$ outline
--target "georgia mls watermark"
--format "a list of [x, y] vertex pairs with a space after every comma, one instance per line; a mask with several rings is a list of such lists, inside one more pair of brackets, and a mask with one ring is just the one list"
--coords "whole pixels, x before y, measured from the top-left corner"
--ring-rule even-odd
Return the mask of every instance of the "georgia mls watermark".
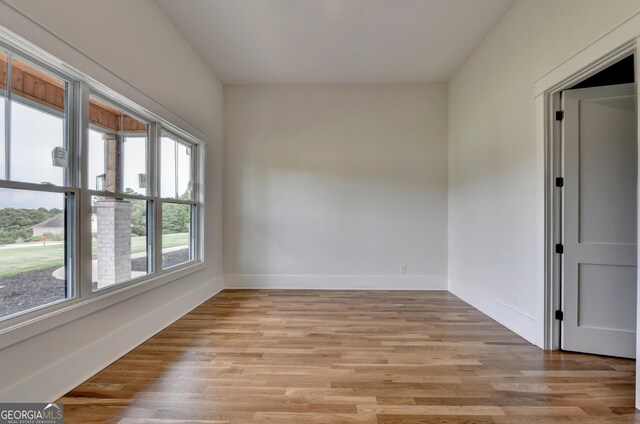
[[64, 405], [60, 403], [0, 403], [0, 424], [63, 424]]

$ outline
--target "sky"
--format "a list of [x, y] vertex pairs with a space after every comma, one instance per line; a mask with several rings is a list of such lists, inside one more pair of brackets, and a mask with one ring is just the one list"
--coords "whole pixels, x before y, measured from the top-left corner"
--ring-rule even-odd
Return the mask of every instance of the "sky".
[[[11, 180], [33, 183], [47, 182], [60, 185], [63, 178], [63, 168], [52, 166], [51, 152], [54, 147], [63, 145], [64, 130], [62, 119], [16, 102], [12, 102], [11, 109]], [[63, 195], [37, 192], [31, 193], [14, 190], [3, 189], [0, 198], [0, 208], [10, 207], [21, 208], [61, 208]], [[0, 151], [2, 178], [4, 178], [5, 166], [5, 130], [4, 113], [6, 106], [6, 102], [1, 102], [0, 115], [1, 144]]]
[[[13, 101], [11, 109], [11, 179], [15, 181], [61, 185], [63, 181], [63, 168], [52, 166], [51, 152], [55, 147], [64, 145], [64, 124], [63, 119]], [[176, 194], [175, 172], [176, 164], [175, 147], [178, 147], [177, 169], [179, 177], [177, 191], [180, 196], [187, 189], [190, 176], [190, 157], [185, 146], [167, 137], [161, 137], [161, 185], [162, 196], [172, 197]], [[138, 174], [146, 173], [146, 137], [126, 137], [124, 145], [123, 183], [125, 188], [130, 188], [140, 194], [146, 194], [144, 189], [139, 187]], [[27, 192], [0, 188], [0, 209], [8, 207], [29, 209], [43, 207], [48, 209], [55, 208], [62, 208], [63, 195], [55, 193]], [[104, 173], [104, 143], [100, 132], [93, 130], [89, 130], [89, 188], [96, 189], [96, 176]], [[5, 121], [5, 102], [0, 100], [0, 178], [4, 178], [5, 168]]]

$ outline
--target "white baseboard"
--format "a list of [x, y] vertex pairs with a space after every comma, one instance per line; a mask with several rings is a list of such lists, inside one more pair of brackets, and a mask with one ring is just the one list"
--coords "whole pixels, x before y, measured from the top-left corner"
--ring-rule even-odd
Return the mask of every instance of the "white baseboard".
[[517, 334], [533, 344], [542, 347], [537, 336], [539, 333], [539, 326], [536, 319], [519, 311], [504, 303], [470, 286], [455, 280], [449, 278], [448, 283], [448, 288], [449, 292]]
[[302, 289], [325, 290], [447, 290], [447, 281], [445, 276], [421, 275], [267, 275], [245, 274], [224, 274], [224, 287], [238, 289]]
[[45, 368], [37, 371], [33, 374], [0, 392], [0, 398], [4, 402], [16, 401], [25, 402], [50, 402], [57, 399], [154, 335], [202, 303], [222, 290], [222, 276], [220, 275], [165, 304], [116, 329], [80, 349]]

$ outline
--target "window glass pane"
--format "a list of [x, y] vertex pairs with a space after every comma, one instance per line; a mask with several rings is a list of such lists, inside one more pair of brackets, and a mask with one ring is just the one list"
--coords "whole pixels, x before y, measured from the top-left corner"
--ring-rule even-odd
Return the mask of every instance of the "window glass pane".
[[7, 189], [1, 188], [0, 193], [0, 319], [15, 314], [65, 299], [70, 297], [65, 270], [65, 194], [55, 193]]
[[175, 140], [165, 136], [161, 136], [161, 165], [160, 169], [161, 181], [161, 197], [170, 198], [176, 197], [176, 187], [175, 183], [176, 177], [176, 169]]
[[193, 259], [193, 254], [191, 246], [192, 208], [192, 204], [183, 204], [163, 202], [162, 207], [162, 264], [163, 268], [167, 268], [187, 262]]
[[106, 179], [105, 168], [105, 142], [103, 137], [104, 133], [98, 130], [91, 128], [89, 131], [88, 148], [89, 152], [88, 157], [88, 187], [93, 190], [104, 190], [105, 188], [104, 184]]
[[192, 155], [191, 157], [192, 148], [184, 144], [178, 142], [176, 143], [177, 159], [177, 177], [176, 181], [177, 187], [177, 193], [180, 198], [186, 200], [192, 198]]
[[35, 183], [49, 183], [57, 185], [63, 185], [64, 172], [62, 167], [53, 167], [52, 162], [52, 150], [57, 147], [64, 148], [64, 119], [42, 111], [36, 108], [24, 105], [15, 101], [11, 101], [11, 170], [10, 174], [11, 180]]
[[[12, 62], [10, 126], [10, 167], [9, 180], [38, 183], [64, 184], [64, 157], [66, 153], [65, 128], [65, 111], [66, 83], [47, 73], [14, 58]], [[54, 162], [54, 149], [59, 160]]]
[[142, 137], [136, 136], [126, 136], [124, 139], [124, 155], [123, 178], [124, 189], [123, 192], [130, 193], [146, 194], [146, 177], [147, 173], [146, 162], [146, 156], [147, 140], [146, 136]]
[[145, 275], [149, 273], [150, 245], [147, 238], [148, 230], [148, 202], [143, 200], [121, 199], [93, 196], [92, 201], [92, 261], [93, 291], [117, 284]]
[[90, 100], [90, 117], [89, 152], [90, 160], [88, 180], [90, 188], [99, 190], [146, 195], [147, 189], [148, 123], [131, 117], [117, 108], [97, 98], [92, 96]]
[[192, 199], [192, 157], [193, 147], [185, 143], [180, 142], [164, 134], [161, 139], [161, 196], [167, 198], [177, 198], [185, 200]]

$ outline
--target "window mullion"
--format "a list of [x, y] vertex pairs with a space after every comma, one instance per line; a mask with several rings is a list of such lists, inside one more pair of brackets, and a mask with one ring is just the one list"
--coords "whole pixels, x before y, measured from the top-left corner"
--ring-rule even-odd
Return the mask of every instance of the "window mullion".
[[178, 142], [174, 140], [174, 186], [175, 198], [179, 198], [180, 196], [179, 191], [178, 193], [179, 181], [178, 159]]
[[194, 200], [187, 200], [171, 198], [160, 198], [160, 200], [161, 200], [168, 203], [183, 204], [192, 204], [197, 202]]
[[64, 250], [66, 282], [65, 287], [66, 298], [70, 299], [76, 297], [80, 296], [78, 283], [79, 269], [79, 256], [77, 255], [79, 242], [78, 241], [78, 232], [79, 228], [77, 219], [78, 201], [76, 194], [68, 191], [65, 195], [65, 214], [64, 219], [66, 228]]
[[[66, 281], [65, 288], [67, 298], [80, 297], [80, 284], [80, 242], [79, 237], [81, 233], [80, 220], [78, 220], [79, 200], [78, 191], [65, 193], [65, 257]], [[66, 88], [64, 120], [65, 120], [64, 133], [64, 147], [67, 151], [68, 162], [64, 174], [64, 185], [68, 187], [79, 188], [78, 173], [79, 162], [78, 133], [77, 129], [78, 123], [76, 114], [79, 104], [78, 94], [80, 90], [79, 83], [67, 83]]]
[[76, 216], [78, 223], [78, 247], [77, 252], [79, 297], [84, 298], [90, 296], [92, 289], [92, 214], [91, 195], [88, 189], [88, 161], [89, 97], [90, 91], [85, 83], [76, 83], [77, 91], [75, 96], [76, 102], [75, 114], [76, 122], [74, 134], [78, 151], [77, 158], [79, 169], [79, 177], [77, 181], [81, 186], [78, 212]]
[[148, 212], [148, 236], [147, 240], [148, 248], [148, 268], [150, 273], [157, 273], [161, 268], [161, 234], [158, 229], [158, 223], [160, 223], [160, 215], [159, 217], [160, 203], [158, 200], [159, 192], [159, 153], [158, 151], [160, 143], [160, 125], [155, 122], [150, 125], [147, 174], [148, 194], [152, 199], [148, 204], [151, 208]]
[[147, 157], [148, 165], [147, 169], [148, 175], [148, 196], [155, 198], [159, 196], [158, 169], [159, 165], [158, 164], [159, 156], [158, 149], [160, 137], [160, 125], [154, 122], [150, 126], [149, 146], [148, 159]]
[[194, 179], [192, 185], [192, 197], [195, 202], [195, 221], [194, 232], [196, 253], [195, 260], [204, 261], [205, 257], [204, 241], [205, 237], [204, 231], [204, 206], [204, 185], [202, 184], [205, 179], [205, 169], [204, 165], [205, 155], [205, 149], [203, 145], [193, 145], [192, 150], [194, 152], [192, 178]]
[[48, 192], [52, 192], [63, 193], [69, 191], [76, 191], [77, 189], [72, 187], [68, 187], [60, 186], [49, 184], [43, 184], [27, 183], [15, 181], [0, 180], [0, 187], [4, 188], [8, 188], [22, 190], [27, 190]]
[[157, 122], [154, 126], [154, 133], [155, 139], [152, 145], [152, 153], [153, 157], [150, 176], [153, 182], [153, 193], [156, 198], [154, 202], [153, 237], [154, 264], [156, 272], [161, 272], [163, 268], [162, 257], [162, 201], [160, 195], [162, 189], [160, 161], [161, 155], [161, 127]]
[[92, 190], [87, 190], [91, 196], [102, 197], [106, 197], [122, 199], [137, 200], [154, 200], [155, 198], [154, 196], [150, 196], [134, 194], [125, 193], [109, 191], [101, 190]]
[[69, 187], [79, 187], [77, 178], [78, 172], [76, 140], [78, 139], [76, 132], [77, 120], [75, 112], [78, 101], [75, 94], [79, 83], [72, 83], [66, 82], [65, 94], [65, 104], [63, 118], [65, 124], [63, 128], [63, 147], [67, 153], [67, 165], [63, 170], [63, 185]]
[[5, 178], [6, 180], [10, 180], [11, 172], [10, 174], [11, 138], [11, 109], [12, 75], [12, 61], [13, 55], [9, 52], [7, 52], [7, 66], [6, 79], [7, 77], [6, 85], [7, 93], [6, 91], [5, 123]]

